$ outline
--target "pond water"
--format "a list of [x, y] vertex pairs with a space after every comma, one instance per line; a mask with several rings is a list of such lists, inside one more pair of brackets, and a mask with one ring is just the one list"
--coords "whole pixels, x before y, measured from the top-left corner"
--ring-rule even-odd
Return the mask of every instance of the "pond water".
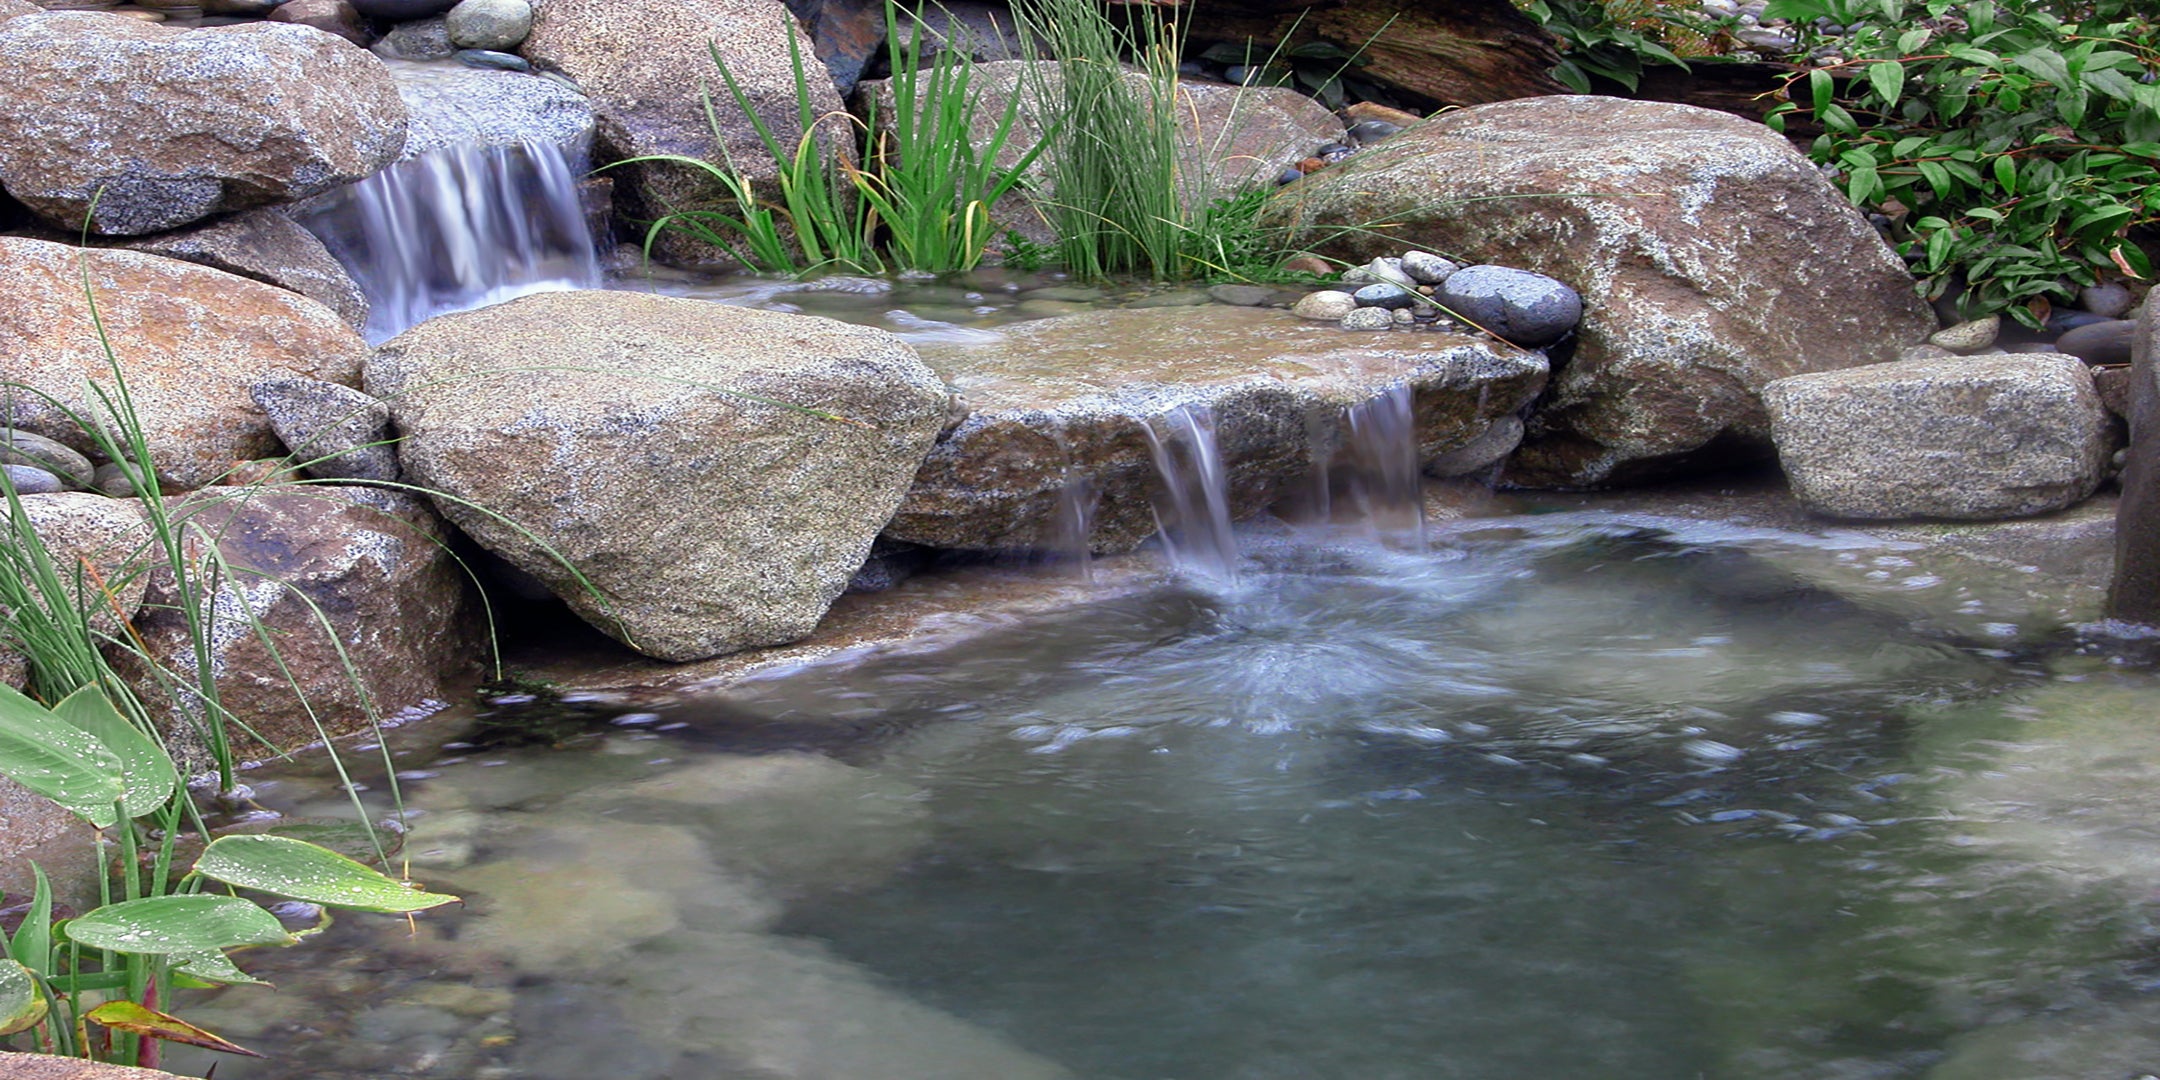
[[[271, 1056], [222, 1062], [218, 1077], [1083, 1078], [1087, 1080], [1602, 1077], [2134, 1077], [2160, 1069], [2160, 951], [2151, 921], [2160, 871], [2151, 814], [2160, 731], [2151, 679], [1972, 582], [1950, 580], [1880, 542], [1665, 520], [1562, 514], [1446, 524], [1419, 551], [1278, 527], [1247, 531], [1236, 581], [1187, 580], [1020, 625], [933, 654], [873, 657], [759, 678], [713, 701], [652, 714], [575, 701], [589, 735], [518, 746], [436, 726], [401, 751], [411, 875], [472, 902], [417, 922], [347, 917], [318, 943], [239, 958], [279, 989], [231, 988], [183, 1003], [182, 1014]], [[295, 815], [337, 812], [328, 784], [302, 770], [257, 784], [265, 801]], [[483, 726], [499, 734], [525, 707], [510, 699]]]

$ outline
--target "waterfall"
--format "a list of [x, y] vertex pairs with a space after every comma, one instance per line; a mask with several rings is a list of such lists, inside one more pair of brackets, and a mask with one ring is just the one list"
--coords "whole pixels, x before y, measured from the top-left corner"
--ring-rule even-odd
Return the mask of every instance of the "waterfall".
[[1347, 459], [1344, 481], [1347, 495], [1366, 527], [1374, 531], [1377, 539], [1423, 548], [1423, 507], [1420, 457], [1412, 388], [1405, 382], [1347, 410], [1347, 423], [1350, 433], [1344, 455]]
[[1232, 529], [1227, 471], [1217, 438], [1214, 412], [1203, 406], [1181, 406], [1142, 427], [1164, 488], [1153, 504], [1155, 519], [1171, 564], [1179, 570], [1234, 583], [1239, 560], [1238, 543]]
[[584, 148], [529, 141], [504, 145], [467, 144], [434, 150], [392, 166], [312, 210], [302, 220], [344, 265], [370, 301], [368, 339], [375, 344], [434, 315], [499, 302], [532, 292], [599, 287], [599, 261], [577, 183], [583, 168]]
[[1051, 558], [1069, 563], [1082, 582], [1092, 582], [1092, 527], [1101, 495], [1089, 478], [1083, 475], [1070, 478], [1059, 492], [1056, 512], [1052, 520]]

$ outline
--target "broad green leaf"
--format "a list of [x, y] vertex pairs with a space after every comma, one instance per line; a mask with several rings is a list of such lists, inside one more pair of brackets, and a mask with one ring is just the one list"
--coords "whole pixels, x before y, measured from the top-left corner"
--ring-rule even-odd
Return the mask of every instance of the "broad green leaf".
[[1917, 167], [1938, 198], [1945, 197], [1953, 187], [1949, 172], [1941, 163], [1928, 161], [1918, 162]]
[[2001, 155], [1996, 158], [1993, 165], [1993, 173], [1997, 184], [2006, 195], [2014, 195], [2016, 191], [2016, 161], [2009, 155]]
[[255, 1057], [263, 1056], [176, 1018], [128, 1000], [116, 1000], [101, 1005], [85, 1014], [85, 1018], [109, 1028], [148, 1037], [196, 1046], [216, 1051]]
[[269, 985], [238, 968], [223, 952], [210, 951], [186, 957], [173, 956], [173, 970], [211, 984]]
[[2089, 233], [2094, 240], [2108, 235], [2135, 216], [2135, 209], [2127, 206], [2108, 206], [2081, 214], [2069, 224], [2068, 230], [2071, 234], [2083, 236]]
[[115, 822], [114, 806], [123, 796], [120, 761], [96, 737], [58, 718], [36, 702], [0, 684], [0, 774], [58, 804], [102, 829]]
[[2087, 70], [2083, 75], [2083, 81], [2088, 87], [2116, 100], [2131, 101], [2135, 100], [2137, 84], [2121, 71], [2104, 68]]
[[1813, 111], [1819, 119], [1831, 108], [1835, 88], [1833, 79], [1826, 70], [1818, 68], [1810, 72], [1809, 78]]
[[2050, 48], [2043, 47], [2030, 50], [2011, 57], [2012, 62], [2024, 70], [2061, 88], [2073, 87], [2077, 84], [2070, 72], [2064, 57]]
[[1848, 175], [1848, 198], [1856, 205], [1867, 205], [1881, 193], [1883, 186], [1878, 172], [1872, 165], [1853, 169]]
[[0, 1038], [33, 1028], [45, 1019], [49, 1006], [30, 970], [10, 959], [0, 959]]
[[124, 953], [159, 955], [194, 955], [241, 945], [290, 944], [297, 940], [260, 906], [236, 897], [198, 894], [165, 896], [115, 903], [92, 911], [64, 924], [65, 936], [88, 947]]
[[1832, 14], [1831, 6], [1824, 0], [1772, 0], [1764, 9], [1761, 19], [1768, 20], [1784, 18], [1797, 22], [1810, 22], [1817, 18], [1828, 17]]
[[1988, 50], [1965, 44], [1953, 43], [1944, 46], [1944, 51], [1947, 55], [1967, 63], [1994, 68], [2001, 62], [2000, 56]]
[[378, 863], [378, 841], [384, 854], [395, 854], [404, 844], [404, 834], [375, 830], [362, 820], [326, 818], [282, 818], [262, 826], [237, 829], [229, 835], [261, 834], [286, 837], [323, 847], [365, 864]]
[[196, 873], [231, 885], [263, 891], [316, 903], [375, 912], [398, 913], [421, 910], [458, 901], [458, 897], [431, 893], [407, 886], [336, 852], [302, 841], [272, 835], [230, 835], [212, 841], [195, 864]]
[[1926, 244], [1926, 266], [1931, 272], [1942, 269], [1949, 259], [1954, 238], [1948, 230], [1933, 232], [1928, 238]]
[[2076, 127], [2084, 123], [2088, 107], [2088, 94], [2080, 87], [2075, 89], [2058, 94], [2055, 99], [2056, 113], [2069, 126]]
[[31, 863], [34, 883], [32, 901], [9, 945], [9, 955], [35, 973], [51, 974], [51, 947], [52, 893], [48, 879], [40, 866]]
[[1869, 65], [1865, 72], [1872, 88], [1889, 105], [1895, 105], [1901, 95], [1906, 76], [1904, 65], [1898, 61], [1892, 60]]
[[1916, 52], [1927, 42], [1932, 32], [1927, 29], [1921, 28], [1908, 30], [1902, 33], [1897, 40], [1897, 51], [1908, 56]]
[[179, 788], [179, 777], [168, 753], [139, 728], [121, 715], [101, 689], [85, 685], [54, 707], [53, 714], [94, 736], [117, 758], [120, 768], [123, 810], [130, 819], [148, 814], [163, 806]]

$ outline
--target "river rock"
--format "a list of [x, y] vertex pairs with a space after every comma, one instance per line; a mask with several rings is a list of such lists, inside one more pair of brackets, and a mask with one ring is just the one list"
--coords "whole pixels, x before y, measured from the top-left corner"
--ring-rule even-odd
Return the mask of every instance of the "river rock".
[[1306, 295], [1293, 306], [1292, 312], [1301, 318], [1329, 322], [1338, 321], [1359, 307], [1355, 294], [1334, 290], [1324, 290]]
[[213, 214], [297, 200], [367, 176], [396, 158], [404, 140], [407, 116], [381, 61], [302, 28], [263, 22], [188, 31], [87, 13], [52, 12], [0, 23], [0, 75], [11, 89], [0, 100], [0, 185], [50, 223], [64, 229], [80, 229], [95, 196], [94, 232], [133, 235], [175, 228]]
[[[1232, 86], [1188, 81], [1181, 84], [1175, 105], [1181, 152], [1189, 176], [1206, 178], [1193, 184], [1187, 194], [1202, 203], [1260, 178], [1271, 177], [1309, 154], [1314, 146], [1343, 138], [1342, 122], [1316, 101], [1287, 88]], [[1022, 101], [1010, 133], [994, 161], [1009, 168], [1043, 137], [1044, 108], [1037, 103], [1030, 61], [997, 61], [975, 65], [970, 88], [982, 96], [972, 135], [978, 149], [986, 151], [1010, 101]], [[1014, 190], [991, 209], [998, 226], [1014, 228], [1031, 241], [1050, 244], [1056, 237], [1024, 195]], [[891, 132], [896, 98], [890, 79], [863, 80], [854, 97], [859, 113], [874, 108], [882, 131]], [[1135, 72], [1126, 77], [1145, 101], [1145, 78]], [[1031, 176], [1042, 177], [1047, 152], [1029, 170]], [[1045, 77], [1053, 89], [1059, 85], [1054, 70]]]
[[1437, 285], [1445, 281], [1448, 277], [1461, 268], [1459, 264], [1433, 253], [1421, 251], [1408, 251], [1401, 257], [1400, 265], [1404, 273], [1416, 283], [1430, 285]]
[[304, 295], [330, 308], [356, 330], [364, 330], [369, 312], [366, 297], [321, 241], [286, 215], [272, 210], [258, 210], [222, 218], [206, 225], [125, 242], [127, 248], [208, 266]]
[[[31, 432], [0, 428], [0, 462], [39, 469], [76, 488], [88, 487], [93, 482], [94, 468], [88, 458], [59, 442]], [[11, 408], [7, 404], [0, 404], [0, 416]]]
[[[322, 737], [293, 690], [297, 686], [333, 737], [369, 731], [370, 719], [389, 720], [405, 710], [430, 711], [466, 692], [485, 646], [483, 629], [469, 607], [465, 575], [447, 548], [446, 530], [422, 498], [371, 488], [285, 485], [205, 491], [178, 503], [175, 516], [217, 538], [218, 551], [236, 573], [219, 586], [216, 602], [225, 613], [250, 612], [278, 650], [274, 659], [258, 634], [244, 623], [222, 625], [211, 634], [211, 655], [222, 703], [248, 730], [232, 732], [242, 758], [260, 758], [312, 744]], [[149, 607], [137, 624], [150, 655], [172, 670], [192, 672], [197, 661], [184, 621], [174, 609], [173, 576], [162, 568], [152, 574]], [[206, 761], [187, 703], [165, 699], [168, 738], [185, 762], [198, 767]], [[138, 692], [159, 696], [137, 679]]]
[[[1582, 297], [1584, 315], [1572, 356], [1560, 369], [1504, 479], [1525, 486], [1588, 486], [1649, 480], [1769, 454], [1768, 422], [1757, 392], [1776, 377], [1880, 362], [1936, 327], [1902, 263], [1847, 200], [1790, 143], [1756, 123], [1689, 106], [1572, 95], [1508, 101], [1442, 113], [1278, 195], [1286, 216], [1322, 254], [1353, 260], [1404, 248], [1475, 252], [1486, 261], [1540, 273], [1571, 285]], [[1384, 220], [1391, 226], [1376, 236], [1340, 226]]]
[[[445, 21], [441, 16], [400, 22], [369, 47], [373, 51], [386, 58], [413, 61], [431, 61], [448, 59], [455, 54], [457, 47], [451, 41]], [[406, 80], [400, 79], [401, 93]], [[407, 154], [411, 154], [409, 134]]]
[[2101, 481], [2114, 447], [2107, 415], [2094, 390], [2090, 374], [2076, 358], [2057, 355], [1998, 355], [1892, 363], [1776, 380], [1763, 391], [1777, 449], [1796, 496], [1809, 510], [1833, 517], [1875, 519], [1926, 517], [1977, 520], [2026, 516], [2061, 509], [2089, 497]]
[[2132, 320], [2114, 320], [2077, 327], [2060, 336], [2053, 347], [2058, 352], [2077, 357], [2092, 365], [2124, 365], [2131, 361], [2137, 323]]
[[[160, 477], [180, 488], [201, 487], [225, 473], [233, 463], [274, 454], [279, 444], [264, 414], [248, 396], [248, 386], [277, 370], [345, 384], [356, 382], [367, 350], [363, 340], [330, 309], [294, 293], [195, 264], [126, 250], [81, 250], [33, 239], [0, 237], [0, 381], [20, 382], [57, 399], [83, 416], [104, 416], [83, 388], [86, 379], [111, 387], [112, 377], [84, 296], [85, 272], [114, 353], [124, 365], [131, 394]], [[17, 425], [87, 452], [94, 443], [57, 408], [30, 394], [16, 394], [11, 407]]]
[[0, 471], [4, 471], [9, 485], [19, 494], [41, 494], [67, 491], [70, 485], [59, 476], [46, 470], [32, 466], [10, 463], [0, 464]]
[[1390, 309], [1378, 307], [1360, 307], [1342, 316], [1338, 323], [1341, 329], [1353, 331], [1375, 331], [1392, 329], [1396, 324], [1396, 315], [1403, 312], [1399, 309]]
[[2000, 330], [2001, 316], [1997, 314], [1960, 323], [1940, 330], [1928, 337], [1927, 343], [1958, 354], [1966, 354], [1978, 352], [1994, 344]]
[[401, 21], [426, 18], [445, 14], [455, 6], [458, 0], [350, 0], [357, 11], [368, 18], [392, 21]]
[[1496, 418], [1486, 430], [1461, 446], [1431, 458], [1423, 467], [1426, 475], [1442, 479], [1477, 475], [1491, 469], [1500, 463], [1520, 445], [1525, 427], [1518, 417], [1509, 415]]
[[530, 533], [445, 498], [442, 511], [481, 544], [543, 580], [589, 621], [651, 656], [684, 661], [807, 636], [862, 562], [945, 420], [949, 394], [906, 344], [884, 332], [828, 320], [639, 293], [551, 292], [432, 320], [384, 344], [368, 367], [367, 389], [389, 403], [401, 432], [400, 461], [412, 481], [487, 507]]
[[2118, 281], [2111, 281], [2079, 289], [2079, 302], [2083, 309], [2105, 319], [2124, 319], [2135, 301], [2128, 287]]
[[534, 14], [527, 0], [460, 0], [444, 17], [451, 42], [461, 48], [496, 51], [513, 50], [525, 40], [531, 29]]
[[362, 47], [369, 47], [375, 37], [364, 16], [349, 0], [289, 0], [268, 14], [269, 21], [298, 25], [321, 31]]
[[1148, 494], [1159, 484], [1146, 432], [1180, 409], [1212, 409], [1228, 474], [1232, 514], [1250, 515], [1311, 478], [1315, 460], [1327, 460], [1348, 436], [1343, 411], [1405, 381], [1414, 388], [1420, 461], [1467, 443], [1538, 394], [1548, 371], [1543, 357], [1482, 340], [1437, 333], [1354, 336], [1269, 309], [1213, 307], [1106, 311], [1023, 324], [1004, 330], [994, 343], [924, 345], [924, 359], [960, 392], [968, 415], [939, 439], [886, 532], [889, 537], [943, 548], [1060, 550], [1068, 488], [1084, 483], [1096, 496], [1086, 540], [1094, 552], [1128, 551], [1156, 531]]
[[265, 412], [274, 430], [308, 476], [392, 482], [401, 478], [394, 446], [387, 444], [391, 438], [389, 406], [355, 389], [339, 384], [296, 376], [274, 376], [251, 385], [249, 394]]
[[[789, 43], [792, 36], [806, 58], [812, 49], [781, 0], [545, 0], [535, 5], [535, 21], [522, 53], [539, 68], [568, 76], [589, 96], [597, 118], [598, 152], [603, 162], [664, 153], [721, 161], [700, 89], [709, 86], [727, 155], [762, 191], [776, 192], [777, 169], [764, 144], [719, 79], [710, 50], [717, 49], [758, 109], [760, 118], [783, 145], [793, 147], [801, 136]], [[647, 220], [709, 199], [711, 176], [688, 166], [650, 162], [612, 169], [626, 214]], [[666, 261], [691, 263], [725, 260], [718, 250], [673, 233], [663, 235], [653, 254]], [[810, 108], [816, 117], [843, 111], [836, 88], [813, 67]], [[831, 135], [837, 146], [843, 129], [833, 126]]]
[[1481, 265], [1467, 267], [1448, 275], [1434, 291], [1434, 298], [1456, 316], [1521, 347], [1536, 348], [1551, 346], [1566, 337], [1581, 320], [1583, 307], [1580, 296], [1566, 284], [1546, 276], [1506, 267]]
[[1395, 283], [1382, 281], [1360, 287], [1352, 296], [1360, 307], [1374, 307], [1392, 310], [1409, 308], [1417, 303], [1415, 294]]

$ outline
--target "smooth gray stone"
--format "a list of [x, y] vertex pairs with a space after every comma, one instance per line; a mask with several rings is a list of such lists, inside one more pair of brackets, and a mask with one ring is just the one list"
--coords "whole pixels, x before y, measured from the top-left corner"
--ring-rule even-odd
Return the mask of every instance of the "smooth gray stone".
[[267, 416], [274, 430], [310, 477], [395, 482], [400, 474], [395, 448], [386, 442], [391, 438], [389, 406], [365, 393], [339, 384], [295, 376], [264, 379], [250, 386], [250, 394]]
[[523, 58], [506, 52], [474, 49], [460, 49], [454, 57], [459, 63], [475, 68], [521, 72], [530, 72], [531, 64]]
[[349, 0], [360, 14], [372, 18], [401, 21], [423, 18], [443, 14], [456, 4], [456, 0]]
[[1353, 294], [1359, 306], [1393, 309], [1406, 309], [1417, 303], [1415, 294], [1394, 283], [1380, 282], [1361, 287]]
[[1460, 264], [1433, 253], [1421, 251], [1411, 251], [1405, 253], [1401, 260], [1402, 270], [1418, 284], [1437, 285], [1461, 268]]
[[28, 466], [53, 474], [72, 487], [81, 488], [90, 485], [94, 472], [91, 462], [84, 455], [52, 439], [26, 431], [0, 428], [0, 463]]
[[26, 465], [7, 463], [0, 465], [0, 471], [4, 471], [8, 481], [19, 495], [59, 493], [68, 490], [67, 484], [58, 476], [45, 470]]
[[115, 498], [131, 498], [139, 494], [129, 474], [129, 467], [117, 462], [110, 462], [97, 467], [90, 486], [91, 490]]
[[505, 51], [515, 48], [525, 40], [532, 28], [533, 11], [527, 0], [461, 0], [445, 17], [450, 40], [459, 47], [482, 50]]
[[1483, 265], [1460, 269], [1435, 288], [1434, 298], [1454, 314], [1520, 347], [1539, 348], [1556, 343], [1573, 331], [1582, 318], [1582, 301], [1573, 288], [1547, 276], [1513, 268]]
[[1208, 288], [1208, 294], [1217, 302], [1234, 306], [1263, 306], [1274, 298], [1276, 290], [1266, 286], [1234, 284], [1220, 284]]
[[402, 21], [369, 48], [380, 56], [411, 61], [431, 61], [448, 59], [455, 55], [458, 46], [452, 43], [444, 17]]
[[2114, 320], [2079, 327], [2062, 335], [2055, 343], [2054, 351], [2078, 357], [2091, 365], [2113, 365], [2131, 363], [2133, 342], [2137, 324], [2129, 320]]
[[2131, 309], [2133, 298], [2130, 289], [2118, 282], [2108, 282], [2098, 285], [2085, 287], [2079, 291], [2079, 304], [2086, 310], [2108, 319], [2121, 319]]
[[1344, 329], [1365, 331], [1393, 329], [1394, 324], [1393, 312], [1389, 309], [1377, 307], [1361, 307], [1342, 317], [1340, 324]]

